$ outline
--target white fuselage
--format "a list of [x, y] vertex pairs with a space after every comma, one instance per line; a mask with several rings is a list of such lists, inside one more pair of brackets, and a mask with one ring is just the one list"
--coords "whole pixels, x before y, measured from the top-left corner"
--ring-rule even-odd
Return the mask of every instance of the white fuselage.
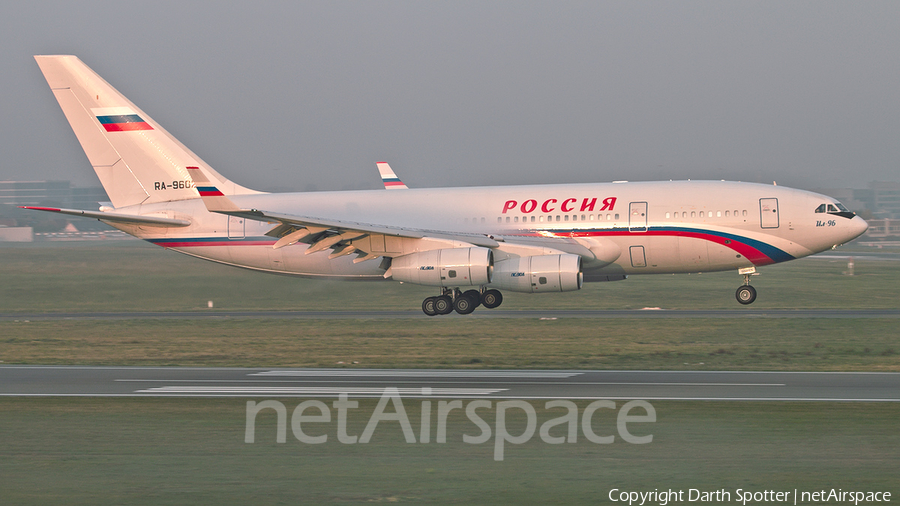
[[[486, 234], [501, 242], [495, 253], [499, 258], [519, 256], [522, 245], [542, 246], [541, 237], [568, 238], [554, 243], [555, 249], [582, 255], [585, 281], [599, 281], [632, 274], [718, 271], [765, 265], [803, 257], [843, 244], [864, 232], [867, 224], [860, 218], [815, 212], [820, 204], [836, 202], [832, 198], [809, 192], [771, 185], [717, 181], [650, 182], [421, 189], [235, 195], [230, 198], [242, 208], [309, 217], [418, 230]], [[142, 227], [118, 224], [119, 228], [158, 245], [209, 260], [268, 272], [316, 277], [383, 279], [385, 269], [379, 258], [354, 264], [350, 256], [328, 259], [330, 250], [305, 255], [308, 244], [298, 243], [278, 250], [272, 247], [277, 238], [264, 235], [278, 225], [208, 212], [200, 199], [135, 206], [120, 211], [138, 214], [190, 220], [191, 226], [179, 228]]]

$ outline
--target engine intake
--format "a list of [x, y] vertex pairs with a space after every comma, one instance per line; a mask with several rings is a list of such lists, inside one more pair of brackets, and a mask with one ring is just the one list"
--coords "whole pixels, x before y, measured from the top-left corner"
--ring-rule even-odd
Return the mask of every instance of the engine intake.
[[560, 254], [558, 255], [546, 255], [512, 258], [498, 262], [495, 267], [495, 274], [491, 286], [513, 291], [531, 293], [574, 291], [581, 289], [583, 283], [582, 264], [580, 256], [572, 254]]
[[441, 249], [409, 254], [392, 258], [391, 269], [393, 279], [399, 281], [422, 285], [447, 287], [472, 286], [485, 285], [491, 283], [493, 272], [493, 253], [489, 248], [472, 247], [468, 248], [457, 248]]

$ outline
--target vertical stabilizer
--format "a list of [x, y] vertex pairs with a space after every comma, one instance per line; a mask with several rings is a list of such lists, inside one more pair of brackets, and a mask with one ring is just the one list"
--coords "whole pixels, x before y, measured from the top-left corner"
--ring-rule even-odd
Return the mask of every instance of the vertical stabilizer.
[[187, 167], [200, 167], [225, 195], [258, 193], [233, 183], [215, 171], [82, 62], [76, 56], [34, 56], [50, 87], [114, 206], [118, 208], [137, 204], [181, 200], [197, 198]]

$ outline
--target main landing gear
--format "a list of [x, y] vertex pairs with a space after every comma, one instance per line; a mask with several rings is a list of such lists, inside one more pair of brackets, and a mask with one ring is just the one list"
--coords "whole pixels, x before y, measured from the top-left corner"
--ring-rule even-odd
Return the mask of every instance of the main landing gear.
[[459, 314], [468, 314], [472, 312], [480, 305], [490, 309], [498, 307], [502, 302], [502, 295], [498, 290], [490, 289], [481, 291], [473, 289], [463, 292], [456, 288], [452, 289], [444, 288], [441, 296], [427, 297], [422, 304], [422, 311], [429, 316], [444, 315], [455, 311]]
[[758, 274], [755, 270], [755, 268], [740, 269], [738, 273], [744, 276], [744, 284], [738, 288], [735, 295], [738, 302], [744, 305], [748, 305], [754, 302], [757, 297], [757, 292], [755, 288], [750, 285], [750, 276]]

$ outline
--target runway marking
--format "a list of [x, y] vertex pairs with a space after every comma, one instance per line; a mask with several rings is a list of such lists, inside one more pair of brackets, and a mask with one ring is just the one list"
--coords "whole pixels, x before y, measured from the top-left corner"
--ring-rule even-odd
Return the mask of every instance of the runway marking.
[[[251, 387], [229, 386], [218, 387], [212, 386], [205, 387], [189, 386], [167, 386], [134, 391], [137, 393], [186, 394], [249, 394], [264, 395], [305, 394], [310, 395], [321, 394], [380, 395], [384, 393], [385, 388], [363, 387], [352, 387], [348, 388], [336, 387]], [[398, 394], [403, 395], [440, 395], [444, 396], [465, 395], [485, 396], [505, 391], [507, 389], [443, 388], [398, 388]]]
[[363, 370], [326, 369], [324, 370], [273, 370], [248, 374], [248, 376], [279, 376], [283, 377], [338, 376], [352, 377], [363, 376], [408, 377], [496, 377], [521, 378], [567, 378], [584, 374], [584, 372], [523, 371], [496, 371], [474, 370]]
[[[517, 383], [494, 381], [460, 381], [452, 381], [453, 384], [493, 384], [508, 385], [513, 384], [531, 386], [537, 385], [560, 386], [695, 386], [729, 387], [734, 386], [759, 387], [787, 387], [785, 383], [694, 383], [672, 382], [539, 382]], [[185, 379], [116, 379], [115, 382], [128, 382], [151, 383], [157, 382], [176, 383], [283, 383], [290, 382], [290, 380], [249, 380]], [[382, 384], [387, 386], [397, 384], [422, 384], [422, 381], [393, 381], [387, 382], [383, 380], [299, 380], [298, 383], [321, 383]], [[451, 382], [439, 381], [438, 384]]]
[[[696, 401], [751, 402], [756, 401], [769, 402], [900, 402], [900, 398], [819, 398], [797, 397], [759, 397], [665, 397], [655, 396], [651, 397], [637, 396], [569, 396], [559, 397], [533, 396], [493, 395], [489, 399], [522, 399], [545, 400], [563, 399], [570, 400], [633, 400], [638, 399], [650, 401]], [[197, 393], [185, 394], [154, 392], [135, 392], [129, 393], [105, 394], [101, 393], [91, 394], [77, 393], [0, 393], [0, 397], [187, 397], [225, 397], [246, 398], [251, 394], [245, 393], [231, 393], [211, 394]], [[464, 396], [455, 394], [426, 395], [420, 393], [406, 396], [412, 398], [424, 397], [437, 398], [455, 398]], [[357, 397], [379, 397], [384, 393], [380, 391], [375, 394], [353, 395]], [[311, 396], [323, 396], [327, 394], [316, 394]]]

